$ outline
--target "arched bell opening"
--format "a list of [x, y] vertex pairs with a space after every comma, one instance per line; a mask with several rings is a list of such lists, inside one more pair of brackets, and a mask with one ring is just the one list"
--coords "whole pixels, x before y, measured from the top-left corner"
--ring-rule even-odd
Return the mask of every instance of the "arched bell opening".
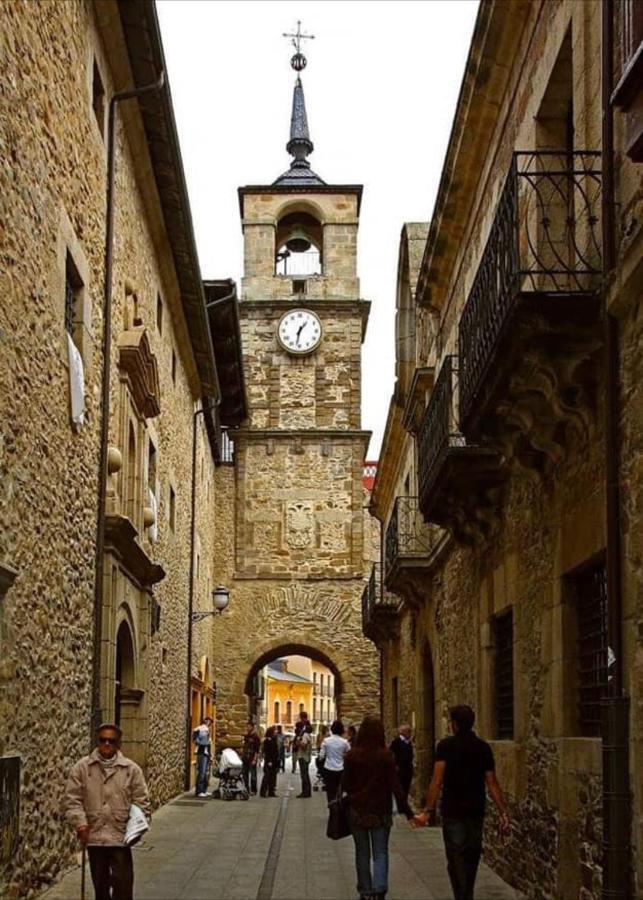
[[295, 211], [287, 214], [280, 219], [277, 225], [276, 240], [275, 274], [286, 276], [313, 276], [322, 274], [323, 262], [323, 230], [321, 222], [311, 214], [303, 211]]

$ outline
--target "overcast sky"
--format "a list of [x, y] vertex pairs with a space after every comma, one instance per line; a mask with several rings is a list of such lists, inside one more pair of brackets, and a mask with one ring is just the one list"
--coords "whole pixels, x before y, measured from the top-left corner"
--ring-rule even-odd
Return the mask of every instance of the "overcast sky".
[[239, 283], [242, 272], [242, 240], [236, 187], [247, 184], [269, 183], [290, 166], [286, 147], [295, 74], [288, 63], [294, 50], [281, 33], [296, 30], [297, 18], [315, 39], [304, 43], [309, 65], [302, 75], [311, 137], [315, 146], [310, 165], [327, 183], [364, 184], [358, 263], [362, 297], [373, 302], [363, 356], [363, 427], [374, 431], [368, 458], [377, 458], [394, 380], [394, 328], [395, 286], [400, 232], [404, 222], [430, 220], [478, 5], [476, 0], [259, 0], [157, 0], [170, 82], [192, 210], [202, 274], [205, 278], [232, 277]]

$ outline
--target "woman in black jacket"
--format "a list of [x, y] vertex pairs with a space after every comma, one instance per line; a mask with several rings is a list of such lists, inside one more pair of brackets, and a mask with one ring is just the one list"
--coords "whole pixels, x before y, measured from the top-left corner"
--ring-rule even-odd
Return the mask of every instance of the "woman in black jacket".
[[384, 729], [380, 718], [366, 715], [357, 733], [354, 747], [346, 755], [344, 765], [343, 787], [349, 798], [349, 818], [355, 846], [357, 878], [357, 887], [361, 900], [384, 900], [388, 889], [388, 843], [392, 820], [392, 799], [395, 795], [398, 808], [410, 820], [414, 813], [409, 806], [398, 778], [393, 754], [386, 747]]
[[278, 767], [279, 767], [279, 747], [276, 735], [276, 728], [272, 725], [266, 731], [262, 746], [263, 758], [263, 776], [260, 791], [260, 797], [275, 797]]

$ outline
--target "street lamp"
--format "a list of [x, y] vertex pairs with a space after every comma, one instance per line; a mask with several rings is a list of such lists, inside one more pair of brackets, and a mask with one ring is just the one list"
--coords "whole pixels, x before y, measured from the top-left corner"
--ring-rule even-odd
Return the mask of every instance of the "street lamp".
[[223, 613], [229, 604], [230, 590], [223, 586], [218, 586], [212, 592], [212, 609], [203, 611], [193, 611], [191, 614], [191, 622], [195, 622], [200, 621], [208, 617]]

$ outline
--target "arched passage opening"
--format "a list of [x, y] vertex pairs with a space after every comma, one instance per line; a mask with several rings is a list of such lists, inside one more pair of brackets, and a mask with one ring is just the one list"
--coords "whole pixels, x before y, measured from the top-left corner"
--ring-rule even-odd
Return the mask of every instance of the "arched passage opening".
[[418, 756], [417, 766], [419, 794], [424, 797], [428, 788], [433, 766], [435, 746], [435, 686], [431, 646], [426, 642], [423, 647], [421, 659], [421, 718], [417, 744]]
[[117, 631], [116, 650], [115, 695], [115, 723], [122, 727], [124, 706], [127, 701], [129, 693], [135, 688], [135, 663], [134, 648], [131, 630], [127, 621], [122, 621]]
[[331, 724], [334, 719], [341, 715], [344, 680], [340, 668], [331, 656], [318, 648], [305, 644], [290, 643], [278, 645], [261, 653], [251, 665], [246, 678], [244, 689], [248, 702], [248, 717], [263, 727], [280, 724], [286, 732], [292, 731], [301, 711], [306, 711], [315, 731], [319, 732], [322, 726]]

